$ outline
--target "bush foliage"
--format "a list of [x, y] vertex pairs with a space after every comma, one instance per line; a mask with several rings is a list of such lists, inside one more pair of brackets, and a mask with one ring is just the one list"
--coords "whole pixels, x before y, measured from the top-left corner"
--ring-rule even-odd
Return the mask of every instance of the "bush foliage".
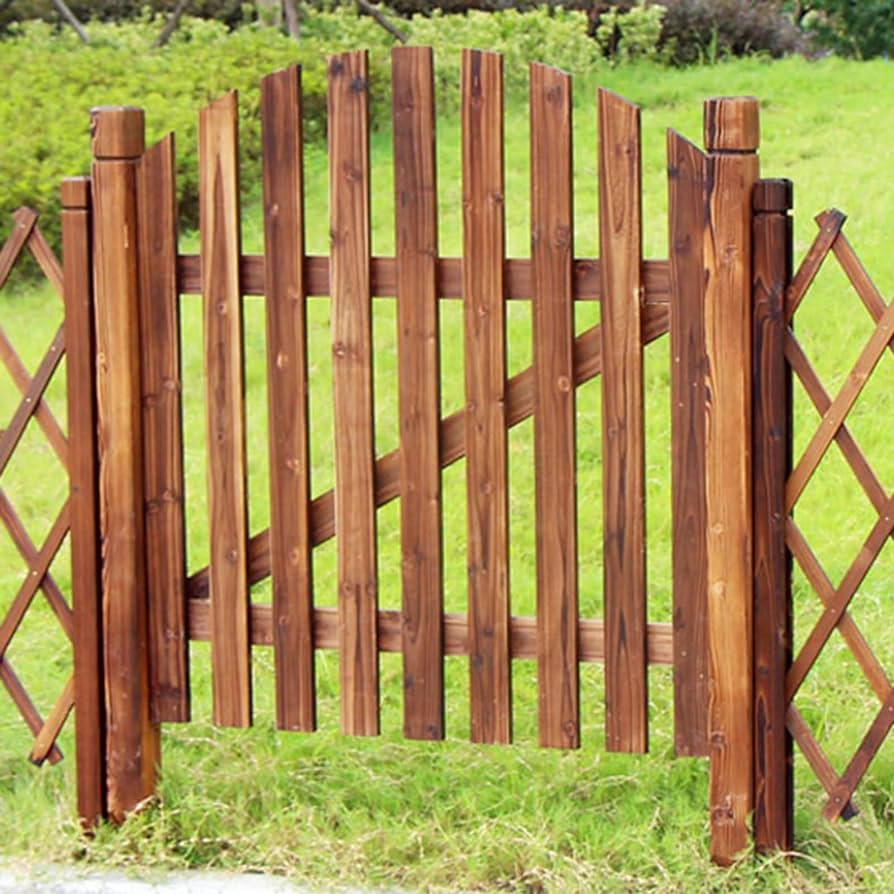
[[804, 24], [815, 36], [817, 41], [840, 55], [862, 59], [884, 56], [889, 58], [894, 52], [894, 0], [820, 0], [807, 5], [803, 13]]
[[[45, 214], [45, 226], [55, 238], [58, 234], [58, 194], [61, 177], [88, 172], [90, 161], [88, 110], [95, 105], [138, 104], [146, 110], [148, 142], [173, 129], [177, 133], [178, 191], [183, 218], [194, 224], [197, 217], [197, 111], [229, 88], [239, 92], [243, 185], [256, 189], [260, 179], [259, 83], [263, 75], [297, 61], [302, 65], [306, 139], [320, 143], [325, 133], [327, 55], [348, 49], [369, 48], [373, 127], [385, 119], [390, 88], [389, 49], [394, 40], [369, 18], [342, 7], [307, 16], [299, 43], [274, 30], [248, 26], [230, 32], [222, 22], [186, 17], [167, 48], [150, 49], [159, 29], [158, 19], [146, 18], [130, 23], [90, 23], [91, 44], [84, 47], [70, 29], [58, 30], [41, 21], [14, 26], [0, 53], [0, 79], [17, 87], [0, 96], [0, 131], [5, 135], [0, 157], [0, 221], [22, 204], [30, 204]], [[507, 90], [525, 87], [529, 60], [543, 59], [578, 74], [591, 70], [598, 60], [598, 47], [588, 36], [585, 15], [559, 10], [553, 18], [542, 8], [527, 14], [511, 11], [493, 14], [474, 12], [466, 16], [415, 16], [407, 26], [413, 43], [435, 47], [440, 108], [458, 102], [459, 47], [476, 46], [504, 53]]]
[[641, 0], [637, 3], [625, 2], [614, 3], [597, 17], [595, 35], [603, 54], [617, 62], [636, 58], [647, 58], [676, 65], [715, 62], [719, 59], [763, 53], [776, 57], [801, 49], [804, 44], [803, 35], [791, 18], [774, 0], [658, 0], [652, 3]]
[[[302, 64], [307, 139], [320, 139], [326, 121], [326, 51], [380, 45], [370, 56], [373, 96], [381, 96], [386, 77], [387, 53], [381, 48], [383, 32], [370, 24], [364, 30], [347, 26], [361, 21], [352, 16], [341, 30], [333, 29], [323, 41], [308, 36], [300, 45], [275, 32], [247, 27], [230, 33], [222, 23], [187, 18], [169, 46], [161, 50], [149, 50], [158, 29], [155, 22], [91, 25], [92, 45], [84, 47], [70, 30], [59, 32], [41, 21], [19, 26], [12, 37], [2, 42], [0, 78], [17, 89], [5, 91], [0, 99], [0, 131], [5, 135], [0, 157], [0, 220], [23, 203], [31, 205], [45, 214], [42, 223], [56, 237], [59, 183], [62, 177], [87, 173], [90, 165], [89, 108], [99, 105], [136, 104], [145, 108], [149, 143], [171, 130], [176, 131], [178, 192], [184, 217], [194, 223], [197, 215], [197, 111], [230, 88], [239, 92], [240, 130], [244, 183], [258, 183], [260, 150], [259, 81], [263, 75], [297, 61]], [[376, 105], [373, 118], [382, 113]]]
[[712, 62], [724, 57], [739, 57], [756, 53], [765, 53], [777, 58], [802, 48], [804, 41], [800, 31], [774, 0], [663, 0], [666, 9], [660, 41], [672, 62], [679, 65], [701, 62]]
[[[91, 45], [82, 45], [72, 31], [41, 20], [11, 24], [0, 46], [0, 77], [14, 87], [0, 95], [0, 131], [5, 135], [0, 157], [0, 221], [21, 204], [31, 204], [44, 213], [44, 225], [53, 239], [58, 236], [58, 190], [61, 177], [85, 172], [89, 169], [88, 109], [94, 105], [139, 104], [145, 108], [150, 142], [172, 129], [177, 133], [179, 199], [185, 220], [194, 224], [197, 214], [197, 110], [228, 89], [239, 91], [243, 184], [254, 190], [260, 181], [259, 81], [264, 74], [296, 61], [303, 66], [306, 139], [320, 143], [325, 134], [327, 54], [360, 47], [369, 48], [373, 127], [386, 118], [390, 76], [388, 51], [395, 40], [367, 16], [359, 15], [353, 5], [314, 0], [304, 1], [301, 38], [298, 43], [279, 31], [254, 24], [231, 30], [227, 17], [236, 18], [237, 0], [196, 0], [191, 7], [202, 14], [215, 9], [220, 19], [185, 18], [166, 48], [152, 49], [164, 16], [176, 0], [152, 0], [137, 17], [127, 22], [90, 20]], [[524, 13], [513, 9], [448, 16], [435, 9], [400, 22], [411, 43], [435, 48], [439, 108], [457, 106], [460, 47], [473, 46], [502, 52], [508, 92], [526, 89], [529, 62], [539, 58], [577, 75], [593, 72], [607, 55], [614, 63], [639, 58], [683, 64], [759, 52], [777, 56], [798, 48], [803, 41], [798, 24], [844, 54], [865, 57], [886, 53], [894, 26], [894, 0], [879, 0], [858, 4], [840, 0], [820, 0], [813, 4], [783, 5], [772, 0], [661, 0], [655, 3], [623, 1], [591, 5], [588, 12], [565, 9], [565, 4], [539, 5]], [[87, 9], [100, 15], [137, 15], [138, 0], [87, 0], [74, 8], [82, 16]], [[23, 7], [50, 18], [51, 0], [13, 0], [4, 12]]]

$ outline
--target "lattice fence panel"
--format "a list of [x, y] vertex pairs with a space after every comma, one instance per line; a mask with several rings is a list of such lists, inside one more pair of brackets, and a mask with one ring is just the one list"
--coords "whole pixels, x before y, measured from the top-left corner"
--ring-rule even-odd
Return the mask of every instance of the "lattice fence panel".
[[[0, 522], [27, 568], [16, 593], [0, 600], [6, 611], [0, 619], [0, 680], [35, 739], [28, 758], [37, 764], [63, 758], [56, 742], [74, 703], [74, 681], [71, 675], [45, 715], [41, 714], [11, 663], [9, 655], [10, 647], [39, 594], [45, 599], [69, 642], [73, 636], [73, 614], [65, 594], [50, 570], [69, 533], [69, 505], [67, 496], [56, 510], [52, 523], [41, 542], [34, 541], [6, 489], [0, 485]], [[24, 450], [23, 435], [32, 420], [57, 458], [67, 479], [68, 467], [68, 443], [64, 428], [54, 415], [46, 398], [48, 389], [60, 372], [65, 352], [64, 325], [60, 325], [33, 373], [29, 373], [11, 339], [0, 325], [0, 358], [18, 392], [18, 402], [12, 415], [0, 434], [0, 477], [7, 470], [17, 450]], [[28, 250], [56, 292], [62, 299], [62, 271], [58, 260], [39, 228], [37, 212], [22, 207], [13, 214], [13, 230], [0, 251], [0, 290], [5, 285], [17, 260]]]
[[[843, 231], [845, 216], [837, 210], [826, 211], [816, 218], [819, 231], [793, 279], [786, 296], [787, 329], [785, 351], [788, 365], [821, 419], [794, 464], [786, 485], [787, 532], [786, 540], [789, 551], [823, 608], [795, 657], [786, 677], [787, 727], [828, 795], [822, 814], [829, 819], [852, 816], [857, 811], [851, 798], [894, 723], [894, 688], [882, 664], [849, 611], [860, 588], [894, 530], [894, 494], [887, 493], [880, 478], [848, 426], [848, 418], [894, 336], [894, 302], [886, 302], [867, 273]], [[879, 708], [864, 737], [842, 772], [837, 771], [819, 743], [817, 735], [793, 702], [836, 629], [877, 697]], [[826, 387], [797, 337], [791, 321], [827, 259], [832, 257], [840, 266], [872, 320], [872, 332], [836, 393]], [[836, 586], [794, 516], [796, 505], [834, 443], [874, 510], [874, 520], [854, 558], [847, 565]]]

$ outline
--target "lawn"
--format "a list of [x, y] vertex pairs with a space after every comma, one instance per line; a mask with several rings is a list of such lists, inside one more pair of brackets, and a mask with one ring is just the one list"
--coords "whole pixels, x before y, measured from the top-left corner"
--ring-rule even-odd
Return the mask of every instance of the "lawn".
[[[402, 743], [400, 656], [382, 655], [382, 737], [370, 741], [343, 737], [338, 732], [338, 668], [335, 654], [318, 654], [320, 732], [310, 736], [274, 732], [272, 652], [258, 648], [254, 655], [256, 725], [251, 731], [217, 730], [210, 723], [210, 656], [205, 644], [193, 644], [194, 723], [165, 726], [159, 803], [118, 829], [102, 828], [92, 842], [82, 839], [75, 824], [72, 726], [62, 736], [63, 764], [36, 769], [24, 760], [30, 742], [8, 700], [0, 698], [0, 853], [19, 859], [73, 861], [140, 867], [220, 867], [279, 872], [319, 883], [401, 885], [411, 889], [553, 891], [606, 890], [889, 890], [894, 876], [894, 750], [885, 745], [858, 792], [859, 818], [833, 827], [821, 819], [822, 791], [799, 756], [796, 779], [797, 859], [747, 861], [729, 873], [712, 867], [707, 855], [707, 763], [673, 758], [671, 673], [665, 667], [650, 670], [652, 751], [645, 758], [604, 753], [601, 668], [585, 664], [582, 671], [583, 747], [575, 753], [537, 749], [535, 666], [517, 661], [514, 671], [516, 745], [511, 748], [469, 746], [466, 661], [447, 660], [448, 742]], [[889, 64], [750, 60], [676, 72], [641, 65], [607, 70], [575, 84], [575, 254], [597, 255], [595, 86], [600, 83], [641, 104], [643, 110], [645, 247], [647, 257], [666, 257], [667, 199], [664, 142], [669, 125], [698, 141], [703, 97], [752, 93], [762, 100], [762, 173], [795, 182], [796, 257], [801, 257], [815, 234], [814, 214], [833, 204], [852, 215], [845, 230], [884, 294], [893, 288], [894, 256], [887, 248], [887, 195], [894, 122], [888, 114], [894, 95]], [[646, 366], [650, 621], [670, 621], [669, 367], [666, 337], [648, 348]], [[835, 583], [859, 549], [876, 516], [833, 447], [801, 501], [797, 520]], [[840, 387], [871, 331], [870, 319], [830, 262], [797, 316], [798, 335], [830, 392]], [[839, 770], [844, 766], [874, 716], [873, 695], [835, 638], [797, 701]], [[208, 548], [200, 298], [182, 298], [189, 570], [206, 565]], [[587, 616], [602, 615], [599, 380], [579, 388], [579, 494], [581, 611]], [[512, 611], [531, 615], [535, 604], [533, 432], [530, 420], [510, 433]], [[260, 299], [245, 298], [250, 519], [252, 532], [268, 526], [264, 313]], [[1, 483], [36, 541], [42, 539], [66, 490], [65, 478], [33, 426]], [[312, 299], [309, 307], [313, 492], [333, 486], [328, 300]], [[41, 603], [27, 619], [8, 656], [45, 710], [71, 669], [69, 651]], [[0, 321], [32, 370], [61, 319], [61, 304], [49, 290], [17, 279], [0, 294]], [[507, 243], [510, 256], [528, 256], [528, 129], [525, 97], [510, 94], [506, 107]], [[894, 361], [885, 356], [848, 422], [887, 491], [894, 487], [894, 462], [884, 421], [894, 388]], [[392, 302], [375, 302], [376, 441], [380, 454], [397, 446], [396, 325]], [[894, 581], [890, 543], [857, 594], [852, 613], [886, 667], [894, 667], [894, 611], [885, 601]], [[444, 473], [446, 603], [450, 610], [465, 609], [465, 468], [458, 462]], [[442, 254], [460, 253], [459, 117], [451, 111], [438, 122], [438, 159]], [[393, 253], [393, 193], [389, 132], [380, 130], [372, 138], [374, 252]], [[462, 323], [460, 302], [445, 302], [442, 311], [443, 412], [462, 406]], [[400, 605], [399, 502], [379, 510], [380, 604]], [[307, 150], [308, 251], [327, 253], [326, 153], [313, 144]], [[509, 373], [531, 363], [530, 309], [523, 301], [509, 307]], [[335, 605], [335, 547], [332, 541], [315, 551], [316, 603]], [[246, 183], [243, 232], [245, 252], [263, 250], [258, 184]], [[5, 539], [0, 544], [0, 609], [12, 598], [24, 569]], [[796, 641], [803, 642], [820, 603], [796, 575]], [[796, 388], [796, 455], [811, 437], [817, 416]], [[578, 331], [598, 322], [598, 306], [577, 308]], [[15, 404], [12, 385], [0, 390], [0, 417], [8, 418]], [[64, 420], [64, 387], [60, 377], [48, 400]], [[53, 568], [64, 590], [69, 580], [64, 553]], [[254, 600], [270, 601], [268, 583], [253, 589]], [[196, 251], [197, 237], [187, 234], [180, 251]]]

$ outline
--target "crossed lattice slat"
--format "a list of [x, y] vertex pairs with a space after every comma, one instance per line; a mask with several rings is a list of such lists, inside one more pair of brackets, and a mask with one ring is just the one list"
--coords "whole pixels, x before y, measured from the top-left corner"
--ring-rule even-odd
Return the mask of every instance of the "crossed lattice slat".
[[[8, 660], [6, 653], [38, 591], [42, 592], [69, 640], [73, 637], [73, 614], [64, 596], [49, 570], [69, 530], [69, 505], [66, 499], [41, 546], [34, 544], [4, 490], [0, 487], [0, 519], [27, 565], [26, 575], [0, 624], [0, 679], [35, 738], [29, 758], [36, 763], [60, 761], [62, 755], [55, 742], [74, 704], [73, 676], [69, 678], [46, 719], [42, 718]], [[0, 434], [0, 476], [5, 471], [31, 418], [37, 422], [67, 473], [68, 469], [68, 445], [66, 437], [43, 397], [64, 355], [64, 327], [60, 327], [50, 344], [34, 375], [30, 376], [4, 331], [0, 327], [0, 357], [22, 397], [7, 426]], [[23, 207], [13, 214], [14, 229], [0, 251], [0, 289], [4, 285], [15, 263], [25, 249], [29, 250], [58, 294], [62, 297], [62, 273], [60, 265], [37, 225], [37, 213]]]
[[[788, 728], [829, 796], [822, 813], [828, 818], [849, 817], [856, 811], [850, 799], [894, 723], [894, 687], [847, 609], [888, 538], [894, 534], [894, 494], [889, 497], [844, 422], [886, 349], [894, 350], [894, 301], [886, 305], [842, 231], [846, 216], [833, 209], [818, 216], [819, 233], [791, 283], [786, 296], [786, 314], [789, 322], [829, 254], [833, 253], [877, 326], [836, 397], [829, 396], [790, 327], [786, 334], [785, 357], [820, 416], [821, 422], [786, 483], [786, 507], [789, 513], [786, 529], [787, 546], [825, 608], [789, 669], [786, 682]], [[863, 740], [844, 772], [839, 777], [809, 727], [792, 702], [834, 629], [838, 629], [880, 702], [880, 709]], [[791, 515], [795, 504], [834, 440], [879, 516], [837, 588], [832, 584]]]

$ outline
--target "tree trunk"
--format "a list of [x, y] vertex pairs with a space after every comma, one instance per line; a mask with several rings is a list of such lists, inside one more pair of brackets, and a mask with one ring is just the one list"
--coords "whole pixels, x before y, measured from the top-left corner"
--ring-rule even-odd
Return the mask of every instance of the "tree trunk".
[[81, 41], [85, 44], [89, 44], [89, 38], [86, 31], [67, 5], [63, 0], [53, 0], [54, 6], [65, 21], [74, 29]]
[[188, 5], [191, 0], [179, 0], [176, 7], [166, 22], [161, 32], [153, 45], [154, 48], [159, 48], [165, 46], [174, 32], [179, 27], [180, 20]]
[[300, 40], [300, 22], [298, 13], [296, 0], [283, 0], [283, 7], [285, 15], [287, 30], [290, 36], [296, 40]]
[[360, 10], [368, 15], [372, 18], [384, 29], [402, 44], [407, 43], [407, 36], [402, 32], [386, 17], [373, 5], [367, 0], [357, 0], [357, 5]]

